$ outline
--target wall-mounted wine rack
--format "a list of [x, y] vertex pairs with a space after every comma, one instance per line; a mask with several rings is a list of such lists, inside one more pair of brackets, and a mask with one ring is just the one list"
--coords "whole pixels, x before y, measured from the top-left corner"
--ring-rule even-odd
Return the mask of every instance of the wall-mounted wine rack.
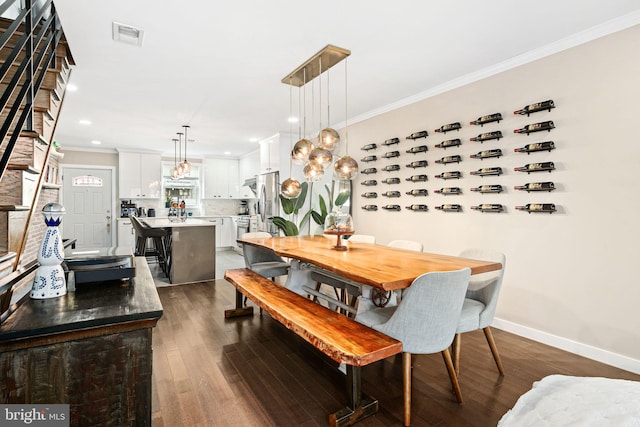
[[[479, 151], [475, 154], [469, 153], [462, 141], [466, 140], [477, 142], [494, 141], [499, 142], [510, 135], [517, 134], [527, 134], [552, 130], [556, 127], [554, 121], [548, 119], [528, 124], [520, 123], [518, 128], [506, 135], [500, 130], [495, 129], [501, 121], [505, 120], [500, 112], [482, 115], [468, 122], [471, 126], [483, 126], [493, 124], [493, 130], [490, 125], [484, 132], [474, 136], [461, 134], [459, 138], [444, 139], [434, 144], [432, 148], [445, 149], [452, 148], [461, 150], [461, 155], [451, 155], [438, 158], [429, 155], [429, 146], [425, 143], [420, 144], [416, 141], [430, 136], [427, 130], [415, 131], [403, 138], [395, 137], [373, 143], [364, 144], [361, 148], [367, 155], [361, 159], [364, 164], [381, 160], [399, 159], [404, 153], [413, 155], [415, 160], [408, 162], [378, 165], [362, 168], [363, 178], [361, 184], [365, 187], [377, 186], [379, 182], [386, 185], [399, 185], [403, 182], [424, 183], [421, 188], [414, 188], [402, 191], [391, 190], [380, 192], [364, 191], [361, 195], [363, 199], [375, 199], [380, 196], [398, 200], [398, 204], [380, 205], [381, 210], [396, 212], [404, 210], [420, 212], [429, 212], [428, 205], [420, 203], [401, 203], [403, 197], [427, 197], [430, 191], [437, 196], [463, 195], [462, 187], [426, 188], [429, 176], [418, 169], [429, 167], [429, 161], [436, 163], [436, 168], [453, 163], [460, 164], [465, 156], [471, 159], [487, 160], [487, 167], [474, 170], [435, 171], [432, 178], [447, 180], [451, 179], [464, 180], [467, 175], [469, 178], [491, 176], [498, 179], [493, 184], [469, 186], [469, 192], [489, 198], [495, 197], [495, 202], [502, 202], [509, 194], [502, 178], [508, 169], [493, 164], [505, 156], [505, 147]], [[530, 155], [540, 152], [551, 152], [557, 148], [554, 141], [546, 140], [531, 143], [512, 149], [517, 153], [526, 153]], [[545, 111], [551, 112], [556, 107], [552, 99], [531, 104], [514, 111], [515, 116], [529, 117], [533, 113]], [[555, 182], [542, 181], [516, 185], [511, 184], [515, 190], [530, 192], [550, 192], [556, 190]], [[537, 161], [513, 169], [519, 172], [552, 172], [557, 167], [552, 161]], [[504, 203], [476, 203], [468, 206], [469, 210], [482, 212], [507, 213], [507, 208]], [[531, 203], [521, 206], [514, 206], [516, 210], [523, 210], [529, 212], [557, 212], [557, 206], [552, 203]], [[434, 133], [445, 134], [452, 131], [460, 132], [463, 127], [460, 120], [440, 126]], [[463, 206], [459, 204], [434, 205], [433, 209], [449, 212], [463, 212]], [[368, 175], [380, 172], [388, 172], [389, 176], [381, 180], [367, 179]], [[365, 204], [362, 209], [366, 211], [378, 211], [378, 205]], [[389, 147], [390, 151], [373, 154], [369, 152], [382, 147]], [[403, 177], [400, 173], [405, 168], [413, 171], [413, 175]]]

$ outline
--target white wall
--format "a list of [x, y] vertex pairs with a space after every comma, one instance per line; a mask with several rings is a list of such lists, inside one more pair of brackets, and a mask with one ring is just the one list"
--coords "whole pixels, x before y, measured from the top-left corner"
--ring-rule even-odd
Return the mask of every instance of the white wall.
[[[640, 372], [640, 291], [636, 268], [640, 260], [638, 214], [640, 206], [637, 184], [640, 159], [639, 129], [640, 67], [639, 44], [640, 26], [636, 26], [350, 126], [350, 153], [359, 160], [366, 154], [359, 147], [372, 142], [379, 144], [391, 137], [402, 137], [399, 146], [377, 148], [376, 155], [399, 147], [402, 171], [356, 178], [354, 219], [357, 232], [376, 235], [380, 244], [399, 238], [421, 240], [427, 251], [455, 254], [467, 247], [486, 247], [506, 252], [507, 260], [505, 278], [497, 313], [498, 325], [636, 372]], [[359, 197], [364, 191], [386, 191], [391, 189], [403, 191], [401, 200], [378, 198], [375, 204], [398, 203], [403, 207], [415, 202], [428, 204], [430, 212], [363, 212], [359, 207], [372, 201]], [[419, 186], [405, 182], [403, 178], [419, 172], [403, 167], [413, 159], [428, 158], [428, 198], [413, 198], [403, 193]], [[513, 111], [529, 103], [552, 99], [558, 108], [528, 116], [514, 116]], [[528, 155], [512, 152], [515, 147], [548, 139], [556, 142], [557, 150]], [[515, 206], [532, 202], [554, 202], [560, 211], [553, 214], [529, 214], [515, 210]], [[514, 185], [547, 180], [555, 182], [558, 189], [552, 193], [528, 193], [513, 190]], [[516, 128], [546, 120], [554, 120], [556, 130], [524, 136], [512, 133]], [[554, 161], [557, 171], [527, 175], [512, 168], [538, 161]], [[360, 182], [367, 178], [381, 179], [388, 176], [401, 176], [404, 182], [398, 186], [363, 187]], [[470, 170], [499, 165], [507, 172], [502, 177], [471, 177]], [[481, 203], [503, 203], [508, 212], [497, 214], [474, 212], [469, 207]], [[467, 124], [478, 117], [500, 111], [506, 120], [482, 127]], [[472, 193], [469, 188], [492, 183], [504, 185], [508, 190], [500, 195]], [[472, 142], [468, 138], [489, 130], [501, 130], [506, 137], [500, 141]], [[501, 148], [506, 155], [500, 159], [474, 160], [469, 155], [490, 148]], [[435, 160], [454, 153], [464, 156], [461, 165], [436, 166]], [[438, 196], [433, 190], [447, 186], [462, 186], [463, 196]], [[446, 170], [462, 170], [464, 179], [441, 181], [433, 176]], [[463, 124], [461, 131], [439, 134], [432, 131], [440, 126], [457, 120]], [[461, 203], [464, 213], [444, 213], [433, 208], [444, 203]], [[430, 149], [425, 156], [406, 154], [405, 150], [425, 140]], [[450, 138], [462, 138], [461, 148], [437, 149], [433, 145]], [[413, 142], [403, 139], [410, 133], [427, 129], [430, 137]], [[394, 161], [376, 161], [377, 168]], [[360, 163], [361, 169], [373, 165]]]

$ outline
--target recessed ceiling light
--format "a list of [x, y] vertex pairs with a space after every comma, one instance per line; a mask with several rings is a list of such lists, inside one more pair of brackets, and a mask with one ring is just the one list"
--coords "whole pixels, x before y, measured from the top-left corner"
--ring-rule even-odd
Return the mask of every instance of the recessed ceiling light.
[[85, 119], [81, 119], [80, 121], [79, 119], [79, 123], [83, 125], [90, 125], [93, 123], [89, 120]]
[[296, 117], [289, 117], [288, 120], [289, 123], [296, 123], [298, 122], [298, 118]]
[[91, 144], [98, 145], [99, 145], [103, 142], [96, 140], [93, 140], [92, 139]]
[[260, 140], [257, 138], [250, 138], [249, 141], [252, 142], [257, 142]]
[[224, 153], [225, 155], [229, 155], [232, 153], [228, 151], [225, 151]]
[[67, 84], [66, 89], [67, 91], [74, 92], [78, 90], [78, 87], [76, 85], [69, 83], [71, 84]]

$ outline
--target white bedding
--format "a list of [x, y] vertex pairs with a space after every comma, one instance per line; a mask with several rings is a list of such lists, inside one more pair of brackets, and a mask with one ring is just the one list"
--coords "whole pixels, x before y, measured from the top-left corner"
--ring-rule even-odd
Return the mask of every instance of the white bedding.
[[577, 377], [558, 375], [550, 375], [533, 384], [532, 389], [520, 397], [513, 408], [506, 413], [498, 423], [498, 427], [570, 427], [601, 427], [605, 426], [626, 427], [640, 427], [640, 382], [596, 377]]

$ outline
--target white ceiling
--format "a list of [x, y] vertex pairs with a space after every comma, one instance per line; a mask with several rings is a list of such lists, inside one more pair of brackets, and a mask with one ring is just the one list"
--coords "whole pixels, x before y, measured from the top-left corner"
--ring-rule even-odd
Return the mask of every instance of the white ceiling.
[[[176, 133], [189, 124], [189, 156], [238, 156], [258, 148], [251, 138], [264, 139], [280, 131], [289, 131], [288, 112], [304, 115], [304, 108], [298, 108], [298, 89], [293, 89], [293, 109], [290, 105], [290, 87], [280, 80], [329, 43], [352, 51], [348, 61], [348, 117], [357, 117], [510, 59], [639, 11], [639, 0], [538, 0], [534, 1], [488, 0], [433, 1], [429, 0], [326, 0], [313, 2], [302, 0], [191, 1], [145, 0], [54, 0], [76, 64], [70, 80], [79, 90], [67, 93], [55, 138], [63, 148], [96, 148], [89, 141], [101, 140], [100, 149], [137, 149], [157, 151], [173, 156]], [[329, 105], [333, 125], [345, 121], [344, 66], [342, 62], [330, 71], [330, 102], [326, 102], [327, 86], [323, 78], [322, 109], [317, 84], [313, 90], [316, 108], [311, 110], [312, 84], [306, 84], [308, 134], [317, 133], [320, 109], [326, 125], [326, 109]], [[142, 48], [112, 41], [112, 20], [145, 30]], [[81, 119], [91, 120], [91, 125], [78, 124]]]

